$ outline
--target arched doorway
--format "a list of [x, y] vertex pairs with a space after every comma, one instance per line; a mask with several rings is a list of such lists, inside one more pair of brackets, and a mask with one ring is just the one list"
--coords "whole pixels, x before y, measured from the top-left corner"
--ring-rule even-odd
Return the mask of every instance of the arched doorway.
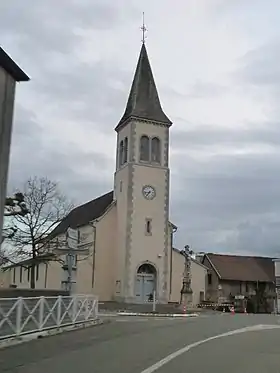
[[156, 283], [157, 273], [156, 269], [152, 264], [148, 263], [144, 263], [138, 267], [136, 278], [136, 282], [135, 293], [137, 302], [141, 303], [145, 303], [149, 301], [150, 295], [153, 294], [156, 289]]

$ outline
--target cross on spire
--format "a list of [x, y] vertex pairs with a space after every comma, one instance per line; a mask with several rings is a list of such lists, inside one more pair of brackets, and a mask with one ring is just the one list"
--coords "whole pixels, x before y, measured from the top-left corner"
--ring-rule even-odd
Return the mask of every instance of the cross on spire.
[[143, 13], [143, 21], [141, 29], [142, 31], [142, 42], [144, 45], [146, 37], [145, 33], [147, 32], [147, 29], [145, 25], [144, 12]]

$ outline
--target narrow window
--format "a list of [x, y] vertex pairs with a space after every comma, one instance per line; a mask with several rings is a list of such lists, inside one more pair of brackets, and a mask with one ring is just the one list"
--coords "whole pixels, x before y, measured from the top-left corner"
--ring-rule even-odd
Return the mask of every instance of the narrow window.
[[124, 151], [124, 145], [123, 141], [120, 142], [119, 151], [119, 165], [120, 167], [123, 163]]
[[120, 181], [120, 192], [122, 192], [123, 183], [124, 182]]
[[140, 140], [140, 159], [141, 161], [145, 161], [149, 162], [150, 160], [150, 140], [148, 136], [143, 135]]
[[152, 162], [159, 163], [161, 163], [161, 148], [160, 139], [156, 137], [155, 136], [152, 140]]
[[146, 235], [151, 235], [152, 233], [152, 220], [150, 219], [146, 219], [146, 224], [145, 231]]
[[40, 280], [39, 279], [39, 266], [37, 263], [36, 268], [36, 281]]
[[16, 281], [16, 267], [14, 267], [13, 274], [13, 282], [15, 285]]
[[212, 283], [212, 274], [208, 274], [208, 285], [211, 285]]
[[23, 269], [21, 265], [20, 267], [20, 283], [22, 283], [22, 273]]
[[28, 267], [28, 277], [27, 275], [28, 279], [28, 283], [30, 280], [30, 267]]
[[128, 159], [128, 139], [129, 138], [125, 137], [124, 142], [124, 158], [123, 163], [126, 163]]

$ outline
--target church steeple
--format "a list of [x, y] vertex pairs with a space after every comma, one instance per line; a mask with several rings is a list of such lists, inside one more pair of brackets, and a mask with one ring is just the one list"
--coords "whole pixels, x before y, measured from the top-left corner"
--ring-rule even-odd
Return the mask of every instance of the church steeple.
[[152, 71], [149, 61], [145, 43], [143, 42], [140, 53], [133, 81], [130, 92], [125, 111], [119, 123], [115, 129], [117, 131], [130, 118], [136, 118], [145, 119], [165, 124], [170, 126], [172, 123], [168, 117], [165, 114], [162, 109]]

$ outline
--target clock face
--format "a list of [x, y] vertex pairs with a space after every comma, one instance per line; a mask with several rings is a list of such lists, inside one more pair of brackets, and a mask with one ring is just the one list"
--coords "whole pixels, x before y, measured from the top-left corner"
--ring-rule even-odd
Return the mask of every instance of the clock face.
[[156, 193], [155, 188], [151, 186], [147, 185], [143, 187], [142, 191], [144, 198], [149, 199], [147, 200], [151, 200], [155, 197]]

